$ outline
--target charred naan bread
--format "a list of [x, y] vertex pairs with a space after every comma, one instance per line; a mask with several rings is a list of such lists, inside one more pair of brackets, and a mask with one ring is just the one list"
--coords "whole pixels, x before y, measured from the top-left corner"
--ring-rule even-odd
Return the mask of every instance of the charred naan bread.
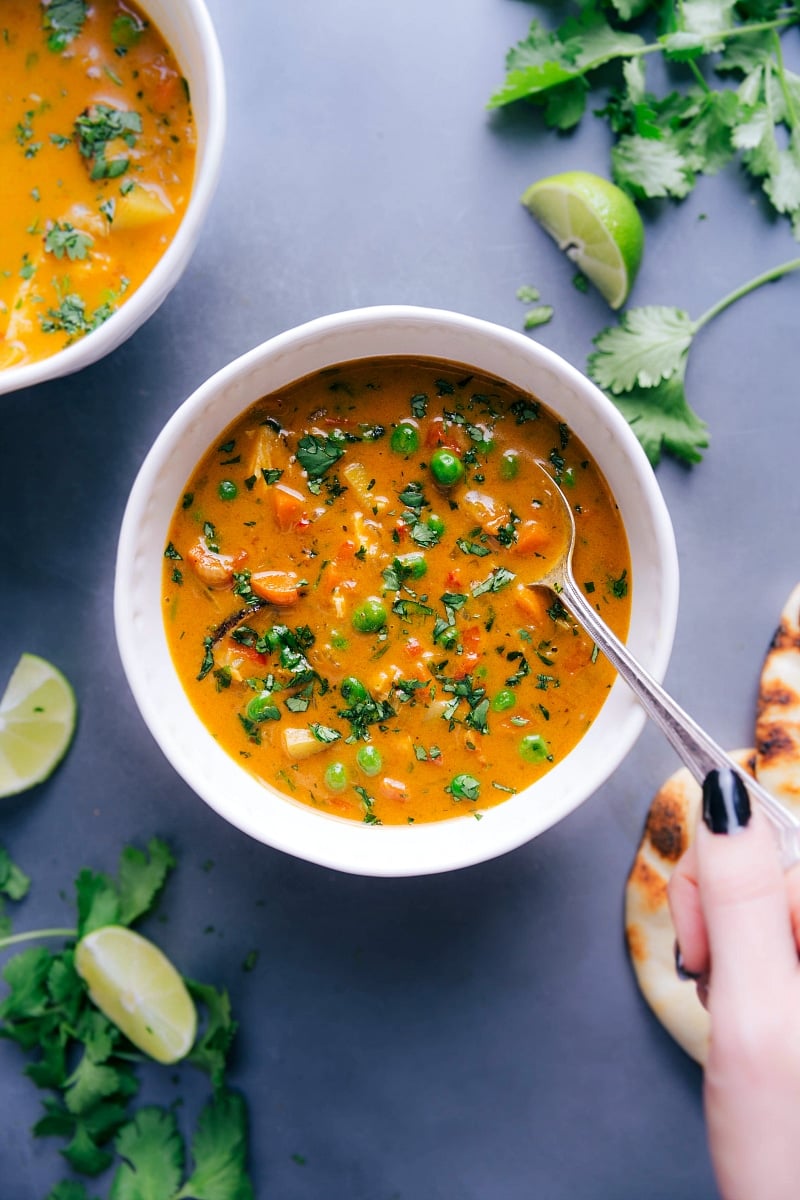
[[782, 611], [780, 623], [767, 652], [763, 666], [758, 697], [755, 733], [756, 739], [756, 773], [758, 778], [774, 796], [800, 816], [800, 583], [791, 593]]
[[[630, 958], [642, 993], [657, 1017], [680, 1045], [702, 1065], [706, 1060], [709, 1030], [708, 1015], [697, 997], [694, 981], [678, 979], [674, 961], [675, 935], [668, 906], [667, 881], [694, 833], [702, 791], [685, 768], [668, 778], [652, 802], [643, 835], [625, 889], [625, 929]], [[756, 751], [735, 751], [732, 756], [758, 778], [776, 798], [800, 815], [800, 583], [793, 590], [782, 611], [779, 625], [766, 654], [761, 673], [755, 727]]]
[[[667, 884], [673, 869], [690, 843], [696, 825], [701, 799], [701, 790], [687, 769], [683, 767], [664, 783], [651, 804], [642, 838], [627, 882], [625, 896], [625, 932], [630, 959], [642, 993], [656, 1016], [687, 1053], [702, 1065], [706, 1060], [709, 1032], [709, 1017], [697, 996], [694, 981], [679, 979], [675, 966], [675, 932], [667, 900]], [[752, 773], [754, 753], [751, 749], [732, 752], [734, 759]]]

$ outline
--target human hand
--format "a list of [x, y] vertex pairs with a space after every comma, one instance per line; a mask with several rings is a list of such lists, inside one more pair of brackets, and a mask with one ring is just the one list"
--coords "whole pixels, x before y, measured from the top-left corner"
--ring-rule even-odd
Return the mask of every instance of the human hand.
[[677, 935], [679, 968], [698, 979], [698, 992], [710, 1015], [711, 1034], [703, 1089], [711, 1159], [724, 1200], [796, 1200], [800, 1193], [800, 903], [800, 868], [784, 874], [771, 828], [758, 808], [752, 811], [744, 785], [734, 771], [712, 772], [703, 785], [703, 820], [698, 823], [697, 837], [674, 871], [669, 884], [669, 900]]

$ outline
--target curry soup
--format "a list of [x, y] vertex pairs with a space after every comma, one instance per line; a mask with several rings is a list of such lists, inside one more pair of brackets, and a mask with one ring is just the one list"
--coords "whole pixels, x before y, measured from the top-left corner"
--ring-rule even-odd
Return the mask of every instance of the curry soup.
[[537, 566], [564, 538], [564, 520], [549, 479], [558, 479], [573, 505], [578, 528], [575, 576], [609, 625], [624, 638], [630, 615], [630, 562], [626, 536], [616, 504], [584, 445], [537, 400], [495, 380], [437, 360], [382, 358], [337, 366], [263, 398], [225, 431], [195, 469], [170, 525], [164, 561], [163, 612], [170, 651], [183, 686], [199, 716], [224, 749], [259, 779], [320, 810], [372, 824], [433, 821], [487, 808], [530, 784], [568, 753], [592, 723], [613, 684], [614, 671], [549, 590], [525, 586], [542, 574]]
[[53, 0], [46, 5], [30, 0], [4, 0], [0, 9], [0, 104], [3, 116], [0, 140], [0, 176], [4, 181], [3, 221], [0, 225], [0, 368], [44, 359], [104, 322], [150, 273], [175, 233], [189, 200], [195, 160], [195, 133], [186, 85], [172, 52], [159, 33], [133, 5], [112, 0]]

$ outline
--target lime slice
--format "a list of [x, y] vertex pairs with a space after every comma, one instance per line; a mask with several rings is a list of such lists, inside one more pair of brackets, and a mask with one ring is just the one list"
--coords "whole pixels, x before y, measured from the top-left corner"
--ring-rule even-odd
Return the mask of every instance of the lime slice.
[[91, 1000], [125, 1035], [133, 1044], [158, 1062], [173, 1063], [184, 1057], [193, 1046], [197, 1025], [196, 1009], [182, 977], [162, 951], [152, 942], [126, 927], [111, 925], [95, 929], [80, 940], [75, 951], [75, 968], [88, 986]]
[[522, 196], [522, 202], [568, 256], [598, 289], [613, 309], [623, 306], [631, 290], [640, 264], [644, 247], [644, 227], [637, 209], [627, 194], [608, 180], [589, 172], [572, 171], [543, 179], [530, 186]]
[[0, 798], [14, 795], [47, 779], [65, 754], [74, 733], [77, 709], [73, 690], [65, 676], [49, 662], [37, 656], [25, 653], [20, 658], [12, 674], [0, 704]]

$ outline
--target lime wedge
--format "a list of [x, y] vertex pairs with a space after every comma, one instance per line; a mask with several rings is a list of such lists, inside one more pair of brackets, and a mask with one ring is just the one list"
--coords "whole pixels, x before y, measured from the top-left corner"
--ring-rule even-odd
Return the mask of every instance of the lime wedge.
[[104, 1015], [118, 1027], [133, 1044], [158, 1062], [173, 1063], [184, 1057], [192, 1047], [197, 1029], [196, 1009], [182, 977], [170, 961], [154, 943], [126, 927], [110, 925], [93, 930], [79, 941], [75, 953], [75, 968], [88, 986], [91, 999]]
[[63, 674], [49, 662], [37, 656], [25, 653], [19, 658], [0, 703], [0, 798], [14, 795], [41, 782], [50, 776], [65, 754], [75, 730], [77, 709], [73, 689]]
[[644, 245], [644, 227], [638, 211], [629, 196], [613, 183], [590, 172], [572, 171], [542, 179], [529, 187], [522, 196], [522, 203], [601, 293], [613, 309], [621, 308], [630, 293], [641, 261]]

